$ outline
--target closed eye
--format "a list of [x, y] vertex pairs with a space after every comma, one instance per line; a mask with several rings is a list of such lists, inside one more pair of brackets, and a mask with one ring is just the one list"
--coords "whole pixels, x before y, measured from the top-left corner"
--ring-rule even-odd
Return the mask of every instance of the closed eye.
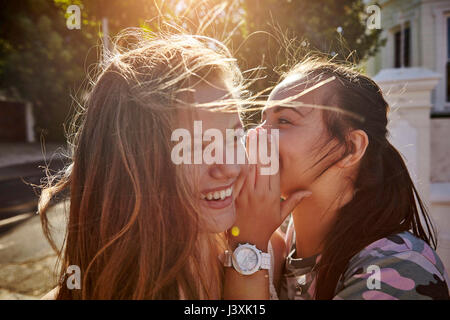
[[278, 124], [292, 124], [290, 121], [284, 118], [280, 118], [282, 117], [278, 118]]

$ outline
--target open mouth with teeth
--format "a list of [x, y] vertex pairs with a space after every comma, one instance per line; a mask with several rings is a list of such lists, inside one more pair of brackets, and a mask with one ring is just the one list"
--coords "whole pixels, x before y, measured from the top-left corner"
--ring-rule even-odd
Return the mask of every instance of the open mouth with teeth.
[[217, 201], [224, 200], [232, 195], [233, 188], [232, 186], [230, 187], [225, 189], [219, 190], [213, 192], [209, 192], [205, 194], [201, 194], [201, 198], [202, 200], [211, 201]]

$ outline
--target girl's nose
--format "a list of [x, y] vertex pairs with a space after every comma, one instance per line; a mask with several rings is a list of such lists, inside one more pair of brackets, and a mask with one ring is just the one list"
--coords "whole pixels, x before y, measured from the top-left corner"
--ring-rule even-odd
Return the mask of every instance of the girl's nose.
[[237, 178], [239, 176], [241, 169], [241, 165], [237, 164], [215, 164], [211, 166], [209, 170], [211, 177], [218, 180], [229, 180]]

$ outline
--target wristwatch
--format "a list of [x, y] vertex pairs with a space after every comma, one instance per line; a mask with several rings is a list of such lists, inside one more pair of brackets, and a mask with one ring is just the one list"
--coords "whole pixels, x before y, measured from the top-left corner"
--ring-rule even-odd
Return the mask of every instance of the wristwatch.
[[224, 267], [233, 267], [238, 272], [243, 275], [250, 275], [262, 269], [266, 269], [269, 270], [271, 266], [271, 257], [269, 253], [265, 253], [260, 250], [255, 247], [257, 246], [247, 243], [243, 244], [239, 244], [232, 254], [230, 251], [226, 250], [224, 256], [225, 256], [224, 263]]

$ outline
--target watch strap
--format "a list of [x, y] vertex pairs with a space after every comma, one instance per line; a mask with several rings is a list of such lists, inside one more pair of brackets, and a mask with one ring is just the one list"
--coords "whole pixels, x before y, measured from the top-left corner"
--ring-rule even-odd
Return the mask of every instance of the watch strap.
[[228, 251], [230, 250], [225, 250], [224, 253], [224, 264], [223, 262], [224, 267], [231, 267], [233, 266], [232, 261], [232, 252]]
[[261, 264], [260, 268], [263, 269], [269, 270], [271, 267], [271, 255], [268, 253], [261, 252]]

